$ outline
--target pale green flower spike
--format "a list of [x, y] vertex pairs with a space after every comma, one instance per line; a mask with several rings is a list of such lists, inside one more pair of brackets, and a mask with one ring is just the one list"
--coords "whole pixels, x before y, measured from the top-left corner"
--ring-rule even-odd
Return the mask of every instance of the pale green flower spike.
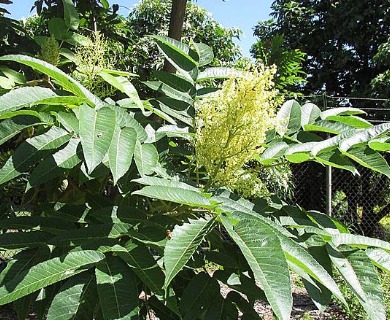
[[199, 166], [204, 166], [210, 177], [210, 182], [206, 186], [206, 190], [210, 185], [217, 186], [226, 186], [246, 197], [252, 197], [260, 194], [265, 187], [257, 177], [257, 172], [243, 167], [257, 155], [262, 152], [262, 146], [265, 141], [267, 131], [275, 127], [276, 123], [275, 111], [277, 106], [280, 102], [277, 97], [278, 92], [274, 87], [273, 79], [276, 69], [263, 66], [257, 70], [251, 71], [244, 71], [241, 75], [232, 77], [226, 80], [220, 90], [199, 101], [196, 106], [196, 132], [195, 149]]

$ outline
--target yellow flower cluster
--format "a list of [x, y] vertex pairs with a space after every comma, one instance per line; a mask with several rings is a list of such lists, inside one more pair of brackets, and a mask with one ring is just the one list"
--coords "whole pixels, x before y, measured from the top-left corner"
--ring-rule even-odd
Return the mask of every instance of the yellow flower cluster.
[[261, 182], [257, 177], [256, 172], [244, 169], [244, 165], [253, 159], [255, 155], [262, 152], [262, 145], [265, 140], [267, 131], [275, 127], [276, 123], [275, 111], [278, 103], [277, 92], [274, 88], [273, 79], [276, 69], [262, 66], [253, 71], [244, 71], [240, 76], [232, 76], [224, 82], [220, 90], [199, 101], [196, 106], [196, 132], [195, 147], [198, 165], [205, 167], [214, 186], [225, 186], [240, 193], [244, 196], [254, 196], [259, 194], [263, 188]]

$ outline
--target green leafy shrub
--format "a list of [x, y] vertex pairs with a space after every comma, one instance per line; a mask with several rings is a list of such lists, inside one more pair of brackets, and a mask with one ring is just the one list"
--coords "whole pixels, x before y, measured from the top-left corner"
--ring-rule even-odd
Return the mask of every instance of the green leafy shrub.
[[[249, 318], [259, 318], [252, 307], [257, 299], [267, 300], [278, 319], [289, 319], [292, 306], [290, 270], [299, 275], [315, 304], [322, 310], [334, 297], [347, 304], [332, 275], [332, 266], [336, 268], [350, 287], [371, 319], [385, 319], [386, 315], [380, 281], [376, 268], [389, 272], [390, 246], [387, 242], [351, 234], [342, 224], [323, 214], [287, 205], [277, 199], [257, 198], [251, 202], [220, 186], [207, 188], [209, 177], [207, 170], [197, 164], [193, 148], [196, 101], [217, 89], [204, 86], [205, 80], [230, 77], [234, 71], [224, 68], [206, 68], [213, 58], [211, 48], [195, 42], [190, 46], [162, 36], [154, 36], [159, 51], [178, 69], [177, 74], [155, 73], [158, 80], [145, 83], [162, 94], [154, 100], [142, 101], [124, 73], [100, 72], [102, 78], [128, 97], [121, 100], [102, 100], [64, 72], [46, 62], [24, 55], [2, 56], [0, 61], [13, 61], [35, 69], [53, 79], [54, 88], [21, 86], [0, 96], [0, 142], [5, 143], [14, 137], [23, 137], [0, 170], [0, 185], [23, 176], [26, 180], [25, 201], [28, 205], [24, 216], [12, 215], [0, 220], [0, 228], [20, 232], [7, 232], [0, 235], [0, 249], [19, 250], [0, 275], [0, 306], [12, 302], [20, 319], [24, 319], [31, 303], [40, 317], [46, 314], [48, 319], [121, 319], [144, 318], [151, 311], [160, 319], [237, 319], [239, 311]], [[294, 101], [287, 101], [278, 112], [279, 126], [269, 132], [255, 161], [264, 166], [272, 166], [282, 161], [301, 162], [309, 160], [331, 165], [355, 172], [354, 161], [390, 177], [390, 168], [378, 151], [388, 147], [390, 123], [374, 126], [359, 118], [360, 110], [346, 108], [322, 111], [312, 104], [300, 105]], [[221, 283], [232, 290], [226, 296], [221, 294]], [[165, 122], [153, 122], [152, 113], [162, 118]], [[324, 139], [317, 132], [331, 133], [332, 138]], [[212, 275], [206, 267], [211, 265], [217, 269]], [[32, 135], [22, 136], [27, 129]]]

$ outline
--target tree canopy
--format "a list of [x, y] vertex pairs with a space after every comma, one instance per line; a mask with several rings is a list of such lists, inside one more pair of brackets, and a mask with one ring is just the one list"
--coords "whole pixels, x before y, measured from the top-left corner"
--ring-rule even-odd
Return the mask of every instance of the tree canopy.
[[284, 35], [286, 48], [293, 50], [299, 49], [307, 54], [304, 69], [308, 75], [308, 81], [303, 88], [304, 92], [309, 94], [325, 91], [330, 94], [339, 96], [348, 95], [368, 96], [372, 94], [371, 80], [386, 70], [386, 66], [374, 60], [380, 46], [387, 41], [390, 30], [390, 8], [388, 0], [335, 1], [325, 0], [301, 0], [297, 1], [283, 0], [275, 0], [272, 5], [272, 19], [258, 23], [254, 30], [255, 35], [262, 39], [270, 39], [279, 33]]

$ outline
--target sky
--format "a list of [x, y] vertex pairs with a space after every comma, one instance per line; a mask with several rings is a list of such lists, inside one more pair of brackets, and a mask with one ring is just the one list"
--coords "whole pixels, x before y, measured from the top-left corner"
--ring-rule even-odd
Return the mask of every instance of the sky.
[[[194, 2], [204, 8], [212, 14], [215, 19], [225, 27], [237, 27], [243, 31], [241, 38], [237, 43], [242, 48], [244, 56], [249, 56], [249, 50], [251, 46], [255, 41], [253, 34], [253, 28], [257, 23], [259, 21], [268, 19], [271, 11], [270, 7], [273, 0], [198, 0]], [[30, 10], [33, 4], [34, 0], [12, 0], [13, 4], [6, 7], [8, 11], [10, 11], [12, 17], [16, 19], [26, 18], [31, 15]], [[109, 0], [110, 4], [118, 3], [120, 7], [120, 13], [125, 16], [127, 16], [130, 8], [139, 2], [139, 0]]]

